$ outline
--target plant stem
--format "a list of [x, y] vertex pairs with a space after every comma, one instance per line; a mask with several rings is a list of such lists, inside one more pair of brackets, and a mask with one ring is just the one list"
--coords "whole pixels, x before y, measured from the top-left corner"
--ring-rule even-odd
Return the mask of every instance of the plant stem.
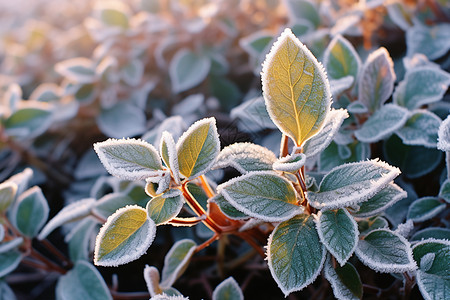
[[266, 256], [261, 246], [256, 243], [253, 239], [251, 235], [247, 232], [240, 232], [236, 234], [249, 244], [249, 245], [253, 247], [262, 258], [266, 258], [264, 257]]
[[218, 239], [219, 239], [220, 235], [217, 233], [215, 233], [212, 237], [200, 245], [199, 244], [195, 250], [195, 253], [199, 252], [210, 245], [213, 242]]
[[213, 189], [211, 187], [207, 181], [205, 176], [203, 175], [202, 175], [198, 178], [200, 178], [202, 187], [204, 190], [208, 198], [214, 197], [215, 194]]
[[58, 249], [46, 239], [42, 239], [44, 240], [41, 240], [41, 244], [48, 250], [62, 261], [67, 267], [71, 268], [73, 265], [71, 261]]
[[169, 221], [169, 223], [175, 226], [192, 226], [197, 224], [205, 220], [205, 218], [199, 217], [195, 217], [191, 218], [174, 218]]
[[289, 137], [284, 134], [282, 134], [281, 144], [280, 151], [280, 158], [282, 158], [288, 155], [289, 154], [288, 147]]
[[38, 260], [45, 264], [49, 269], [50, 270], [55, 271], [62, 274], [66, 274], [67, 272], [66, 270], [62, 268], [58, 265], [51, 261], [31, 247], [29, 256]]

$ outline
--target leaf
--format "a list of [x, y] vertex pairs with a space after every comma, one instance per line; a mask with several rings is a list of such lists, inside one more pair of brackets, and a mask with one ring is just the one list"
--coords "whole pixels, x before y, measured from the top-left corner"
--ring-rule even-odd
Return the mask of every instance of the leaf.
[[325, 175], [321, 182], [317, 193], [311, 192], [307, 193], [308, 202], [314, 207], [320, 209], [333, 209], [351, 206], [369, 199], [381, 190], [395, 178], [400, 174], [400, 170], [385, 163], [377, 160], [366, 161], [354, 163], [349, 163], [335, 168]]
[[36, 186], [29, 189], [20, 195], [12, 208], [10, 213], [11, 221], [22, 234], [30, 238], [35, 237], [47, 220], [49, 213], [49, 207], [46, 199], [39, 187]]
[[450, 179], [446, 179], [441, 185], [439, 193], [439, 197], [443, 199], [448, 203], [450, 203]]
[[100, 114], [97, 117], [97, 123], [101, 131], [110, 137], [116, 138], [120, 138], [142, 134], [145, 130], [146, 126], [146, 116], [142, 109], [139, 108], [131, 103], [120, 102], [109, 108], [102, 110]]
[[135, 59], [130, 61], [129, 62], [121, 71], [122, 77], [125, 82], [129, 85], [132, 86], [136, 86], [140, 84], [143, 76], [144, 70], [144, 63], [137, 59]]
[[234, 82], [222, 76], [218, 76], [210, 75], [208, 78], [209, 86], [212, 97], [213, 96], [219, 100], [221, 107], [228, 111], [240, 103], [242, 98], [242, 94], [240, 90], [238, 85]]
[[178, 162], [180, 169], [180, 173], [189, 180], [193, 179], [205, 173], [213, 166], [220, 151], [220, 142], [218, 136], [216, 124], [214, 118], [207, 118], [196, 122], [181, 136], [177, 143]]
[[0, 214], [6, 212], [9, 207], [13, 202], [16, 196], [17, 188], [17, 184], [13, 182], [9, 181], [5, 181], [7, 182], [0, 183]]
[[137, 259], [145, 253], [153, 241], [156, 230], [156, 226], [152, 220], [148, 219], [146, 209], [135, 205], [133, 206], [127, 206], [118, 210], [112, 215], [108, 217], [107, 221], [100, 230], [96, 240], [94, 256], [94, 264], [101, 266], [117, 266]]
[[97, 95], [96, 85], [92, 83], [90, 84], [82, 84], [78, 85], [76, 89], [73, 94], [74, 94], [74, 98], [79, 102], [86, 105], [92, 103]]
[[274, 162], [272, 166], [273, 170], [275, 170], [290, 173], [295, 173], [299, 170], [305, 165], [306, 161], [306, 155], [302, 153], [295, 153], [295, 154], [285, 156], [285, 157], [281, 158]]
[[0, 278], [2, 278], [16, 269], [22, 259], [22, 255], [19, 251], [15, 250], [11, 250], [11, 251], [0, 253]]
[[333, 138], [338, 131], [342, 124], [344, 120], [349, 116], [346, 110], [342, 109], [337, 109], [339, 110], [332, 109], [328, 114], [325, 120], [323, 127], [320, 132], [304, 143], [303, 152], [307, 157], [312, 157], [317, 154], [324, 150], [333, 140]]
[[160, 277], [159, 272], [157, 268], [150, 266], [146, 265], [143, 272], [144, 279], [146, 283], [148, 291], [149, 291], [151, 297], [152, 297], [158, 294], [162, 294], [162, 290], [160, 286], [159, 287]]
[[358, 229], [360, 233], [360, 236], [364, 236], [377, 229], [384, 228], [388, 229], [389, 225], [388, 221], [385, 218], [378, 216], [363, 220], [358, 221]]
[[404, 144], [409, 145], [415, 145], [424, 146], [430, 148], [436, 148], [437, 144], [439, 127], [442, 121], [438, 116], [433, 113], [426, 110], [415, 110], [409, 117], [409, 118], [403, 127], [399, 129], [396, 133], [402, 140]]
[[95, 68], [93, 63], [89, 58], [77, 57], [79, 58], [74, 58], [59, 62], [55, 66], [55, 71], [70, 80], [76, 83], [80, 83], [87, 84], [92, 83], [96, 80], [95, 75]]
[[[414, 259], [420, 266], [420, 267], [416, 274], [416, 278], [419, 289], [425, 299], [447, 299], [450, 294], [450, 242], [447, 240], [443, 240], [427, 239], [429, 240], [422, 241], [413, 246], [413, 251]], [[423, 265], [422, 261], [431, 254], [435, 257], [430, 263], [429, 261], [427, 268], [423, 269], [422, 265]]]
[[148, 216], [154, 221], [156, 225], [161, 225], [165, 224], [178, 215], [182, 208], [184, 203], [184, 199], [180, 194], [174, 197], [170, 197], [163, 195], [154, 198], [149, 201], [146, 208]]
[[49, 128], [52, 123], [52, 112], [47, 105], [43, 105], [39, 107], [28, 107], [19, 109], [12, 114], [4, 123], [5, 131], [7, 135], [14, 136], [20, 138], [33, 138], [38, 136], [42, 134]]
[[113, 193], [107, 194], [100, 198], [93, 206], [92, 210], [95, 214], [100, 216], [104, 218], [108, 217], [119, 209], [129, 205], [137, 204], [128, 196], [122, 193], [117, 193]]
[[111, 295], [108, 287], [98, 270], [90, 263], [83, 261], [78, 261], [70, 271], [60, 277], [56, 286], [56, 291], [57, 299], [72, 300], [83, 299], [87, 300], [102, 299], [108, 300], [113, 299]]
[[427, 66], [423, 66], [419, 67], [416, 67], [408, 71], [405, 76], [404, 80], [399, 83], [393, 95], [394, 103], [405, 107], [411, 110], [419, 108], [424, 105], [436, 102], [442, 99], [450, 83], [450, 74], [438, 68]]
[[210, 202], [213, 202], [217, 204], [222, 212], [223, 213], [228, 217], [232, 219], [236, 219], [237, 220], [250, 218], [246, 214], [238, 210], [225, 199], [220, 193], [210, 199]]
[[[0, 239], [0, 253], [4, 253], [17, 248], [24, 243], [24, 238], [22, 237], [18, 237], [4, 242], [1, 242], [2, 239]], [[1, 229], [0, 230], [5, 230], [3, 226], [0, 226]]]
[[277, 128], [271, 119], [267, 111], [265, 103], [263, 97], [257, 97], [246, 101], [239, 105], [235, 107], [231, 110], [230, 115], [232, 119], [239, 119], [239, 129], [240, 129], [246, 132], [256, 132], [267, 128], [271, 129], [275, 129]]
[[250, 35], [240, 39], [239, 42], [240, 47], [244, 49], [253, 59], [258, 59], [273, 39], [273, 35], [268, 31], [262, 30], [263, 31], [258, 31], [251, 34]]
[[61, 210], [46, 224], [37, 237], [39, 241], [46, 238], [53, 230], [62, 225], [79, 220], [91, 214], [91, 209], [95, 204], [95, 199], [90, 198], [77, 201], [72, 203], [66, 206]]
[[359, 259], [366, 265], [376, 271], [384, 273], [397, 273], [415, 270], [417, 267], [413, 259], [410, 245], [404, 237], [393, 232], [387, 229], [378, 229], [371, 232], [361, 240], [359, 240], [358, 245], [355, 252]]
[[125, 29], [128, 28], [128, 18], [125, 12], [121, 11], [118, 6], [117, 8], [112, 6], [113, 7], [105, 7], [100, 10], [100, 17], [102, 22], [107, 25], [120, 27]]
[[212, 295], [212, 299], [215, 300], [244, 300], [244, 297], [241, 289], [238, 284], [233, 277], [230, 277], [220, 283], [214, 290]]
[[264, 171], [251, 172], [246, 175], [240, 176], [218, 186], [217, 191], [222, 194], [225, 199], [232, 205], [240, 211], [250, 216], [271, 222], [283, 221], [293, 217], [293, 216], [302, 212], [302, 208], [296, 205], [297, 201], [296, 193], [291, 183], [282, 177], [272, 172]]
[[335, 211], [331, 210], [322, 212], [316, 224], [318, 233], [320, 240], [325, 246], [330, 253], [334, 256], [341, 266], [345, 265], [347, 261], [353, 253], [358, 243], [358, 235], [359, 235], [357, 223], [346, 209], [340, 209]]
[[313, 282], [319, 274], [325, 261], [326, 255], [325, 247], [321, 243], [315, 227], [313, 217], [303, 214], [296, 216], [289, 220], [283, 222], [276, 226], [269, 238], [267, 249], [267, 255], [269, 268], [272, 276], [282, 291], [286, 296], [292, 292], [301, 290]]
[[362, 126], [361, 128], [355, 131], [355, 135], [357, 139], [363, 142], [370, 143], [374, 143], [379, 141], [387, 137], [395, 131], [401, 128], [406, 122], [409, 116], [408, 110], [394, 104], [385, 104], [371, 116], [369, 118]]
[[446, 203], [438, 200], [440, 199], [433, 197], [423, 197], [413, 202], [409, 208], [407, 218], [412, 220], [415, 222], [422, 222], [430, 219], [434, 217], [440, 213], [440, 212], [444, 211], [446, 207]]
[[287, 0], [285, 2], [288, 9], [287, 10], [289, 14], [290, 19], [295, 20], [300, 19], [300, 20], [304, 19], [309, 21], [316, 29], [320, 24], [320, 16], [317, 8], [315, 3], [311, 1], [307, 0]]
[[336, 35], [330, 43], [325, 51], [323, 60], [328, 76], [332, 79], [338, 79], [351, 75], [354, 79], [358, 78], [359, 69], [361, 68], [361, 61], [359, 56], [350, 42], [341, 35]]
[[432, 171], [440, 164], [442, 157], [442, 152], [438, 150], [421, 146], [408, 146], [403, 144], [400, 138], [394, 135], [393, 135], [383, 144], [385, 156], [388, 162], [399, 167], [403, 171], [401, 172], [409, 178], [418, 178]]
[[22, 88], [17, 83], [13, 83], [8, 85], [7, 89], [4, 93], [2, 98], [0, 98], [0, 103], [4, 104], [6, 109], [13, 113], [17, 108], [18, 104], [19, 104], [23, 97], [23, 95]]
[[438, 141], [437, 148], [442, 151], [450, 151], [450, 116], [448, 116], [441, 124], [439, 128], [438, 135]]
[[247, 143], [234, 143], [222, 149], [217, 158], [214, 168], [223, 168], [231, 166], [243, 174], [247, 174], [248, 172], [255, 171], [272, 170], [272, 164], [276, 161], [276, 157], [274, 153], [266, 148], [256, 144], [245, 142]]
[[211, 61], [207, 56], [202, 55], [198, 55], [190, 50], [183, 48], [178, 51], [171, 60], [169, 68], [169, 73], [172, 84], [172, 91], [175, 93], [180, 93], [198, 85], [206, 78], [210, 69]]
[[0, 299], [11, 300], [15, 300], [17, 299], [13, 291], [9, 286], [4, 280], [0, 280]]
[[450, 48], [450, 25], [446, 23], [440, 23], [430, 27], [418, 24], [408, 29], [406, 33], [407, 56], [411, 56], [415, 53], [424, 53], [431, 61], [439, 58], [446, 54]]
[[169, 132], [165, 131], [162, 134], [160, 144], [160, 151], [161, 157], [166, 165], [166, 166], [170, 168], [171, 174], [173, 175], [175, 182], [179, 183], [180, 179], [178, 159], [176, 145], [172, 135]]
[[166, 256], [164, 262], [164, 266], [162, 271], [161, 288], [167, 288], [171, 287], [176, 280], [186, 269], [191, 258], [194, 253], [197, 246], [195, 242], [189, 239], [184, 239], [176, 242], [169, 251]]
[[297, 146], [301, 146], [306, 141], [320, 131], [331, 105], [331, 94], [329, 84], [323, 67], [312, 54], [292, 33], [290, 29], [286, 29], [274, 44], [263, 65], [262, 78], [263, 94], [270, 117], [282, 132], [293, 139]]
[[[2, 242], [5, 236], [5, 228], [2, 226], [0, 226], [0, 242]], [[0, 252], [3, 252], [1, 251], [2, 245], [3, 244], [0, 244]]]
[[390, 18], [395, 24], [403, 30], [406, 31], [413, 25], [412, 17], [412, 13], [408, 10], [406, 8], [404, 3], [400, 2], [394, 2], [387, 5], [386, 4], [387, 11]]
[[407, 193], [401, 188], [397, 185], [393, 183], [389, 183], [386, 187], [381, 190], [375, 195], [366, 201], [359, 204], [359, 209], [355, 212], [351, 214], [359, 218], [370, 217], [376, 215], [383, 212], [384, 210], [400, 200], [407, 197]]
[[394, 84], [396, 77], [393, 66], [393, 62], [388, 52], [385, 48], [379, 48], [379, 49], [371, 53], [367, 59], [363, 67], [358, 86], [358, 100], [362, 102], [372, 113], [382, 106], [391, 95], [393, 90]]
[[355, 102], [351, 102], [347, 107], [348, 112], [356, 114], [365, 113], [369, 112], [368, 111], [367, 107], [361, 102], [359, 101], [353, 101]]
[[432, 238], [442, 240], [450, 240], [450, 229], [448, 228], [433, 227], [429, 227], [418, 231], [411, 236], [410, 240], [411, 242], [418, 241], [419, 241]]
[[120, 178], [131, 180], [141, 180], [154, 175], [156, 170], [162, 170], [161, 160], [155, 148], [150, 144], [142, 140], [130, 139], [124, 139], [118, 140], [114, 139], [110, 139], [103, 142], [95, 143], [94, 148], [101, 161], [109, 173]]
[[92, 242], [95, 237], [93, 234], [98, 232], [98, 222], [93, 218], [85, 218], [76, 225], [65, 238], [65, 240], [68, 244], [69, 256], [71, 260], [75, 262], [79, 260], [92, 261], [92, 257], [91, 255], [92, 251], [91, 247], [93, 247]]
[[353, 85], [355, 81], [354, 77], [350, 76], [346, 76], [339, 79], [330, 79], [330, 85], [332, 96], [338, 98], [341, 93], [348, 89]]
[[328, 257], [325, 263], [324, 268], [324, 274], [326, 278], [330, 283], [332, 287], [334, 296], [338, 299], [343, 300], [351, 299], [352, 300], [361, 299], [363, 294], [363, 286], [359, 275], [356, 269], [352, 264], [348, 262], [343, 266], [336, 266], [336, 268], [333, 268], [330, 257]]
[[343, 164], [351, 162], [355, 162], [364, 160], [370, 157], [370, 145], [366, 143], [355, 141], [350, 144], [346, 145], [350, 151], [350, 156], [347, 158], [342, 158], [340, 154], [340, 148], [342, 148], [342, 145], [338, 145], [336, 142], [332, 141], [329, 146], [320, 153], [319, 168], [322, 171], [328, 171]]

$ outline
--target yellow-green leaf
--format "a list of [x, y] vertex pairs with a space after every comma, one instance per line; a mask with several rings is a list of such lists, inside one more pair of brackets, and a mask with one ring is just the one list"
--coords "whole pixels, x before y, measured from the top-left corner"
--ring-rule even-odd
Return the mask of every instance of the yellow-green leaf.
[[330, 110], [331, 98], [329, 83], [322, 65], [317, 60], [313, 55], [294, 35], [290, 29], [286, 29], [274, 44], [263, 65], [262, 78], [262, 83], [265, 101], [270, 117], [282, 132], [293, 139], [299, 147], [307, 140], [320, 131], [328, 111]]
[[155, 237], [156, 227], [155, 222], [147, 217], [147, 213], [145, 209], [136, 205], [132, 206], [127, 206], [118, 210], [109, 217], [97, 236], [94, 257], [94, 264], [104, 266], [116, 266], [127, 263], [136, 259], [145, 253]]

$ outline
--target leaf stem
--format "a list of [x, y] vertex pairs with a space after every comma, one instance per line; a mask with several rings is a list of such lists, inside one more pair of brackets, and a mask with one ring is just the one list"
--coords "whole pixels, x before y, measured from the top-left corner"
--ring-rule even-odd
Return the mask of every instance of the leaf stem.
[[168, 222], [176, 226], [192, 226], [197, 224], [205, 220], [205, 218], [199, 217], [195, 217], [191, 218], [173, 218], [173, 219]]
[[215, 196], [214, 190], [211, 187], [207, 181], [205, 176], [203, 175], [202, 175], [199, 177], [201, 181], [201, 185], [205, 192], [208, 198], [211, 198]]
[[212, 243], [218, 239], [220, 238], [220, 234], [216, 233], [212, 236], [212, 237], [203, 243], [197, 246], [195, 250], [195, 253], [197, 253], [199, 252], [210, 245]]
[[66, 274], [68, 272], [67, 271], [41, 254], [31, 247], [29, 256], [38, 260], [45, 264], [49, 269], [50, 270], [55, 271], [62, 274]]
[[265, 254], [261, 246], [256, 243], [253, 239], [251, 235], [247, 232], [239, 232], [237, 235], [247, 242], [249, 245], [253, 247], [262, 258], [265, 258]]
[[283, 133], [282, 135], [280, 151], [280, 158], [282, 158], [288, 155], [289, 154], [288, 147], [289, 137]]
[[71, 261], [58, 249], [46, 239], [42, 239], [44, 240], [41, 240], [41, 244], [48, 250], [62, 261], [67, 267], [71, 268], [73, 265]]

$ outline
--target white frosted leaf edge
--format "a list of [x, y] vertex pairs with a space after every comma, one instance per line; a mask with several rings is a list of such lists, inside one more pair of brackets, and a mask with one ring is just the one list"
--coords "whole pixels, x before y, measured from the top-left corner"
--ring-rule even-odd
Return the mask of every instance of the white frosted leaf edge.
[[306, 155], [302, 153], [296, 153], [298, 154], [289, 155], [280, 159], [279, 159], [273, 163], [272, 167], [274, 170], [291, 173], [294, 173], [301, 169], [305, 164], [306, 162]]
[[[22, 237], [18, 237], [9, 241], [0, 243], [0, 253], [3, 253], [11, 250], [18, 247], [19, 246], [24, 242], [24, 238]], [[4, 227], [2, 226], [0, 226], [0, 227]]]
[[146, 265], [143, 272], [143, 276], [146, 283], [146, 285], [151, 297], [162, 293], [162, 290], [159, 285], [160, 277], [159, 270], [155, 267]]
[[168, 165], [176, 183], [179, 184], [180, 182], [180, 175], [179, 168], [177, 151], [175, 142], [173, 137], [172, 134], [167, 131], [164, 131], [161, 136], [160, 147], [160, 153], [162, 158], [163, 156], [163, 148], [164, 144], [165, 144], [167, 148], [169, 161], [167, 163], [170, 165]]
[[[212, 295], [212, 299], [215, 300], [244, 300], [244, 297], [241, 289], [236, 281], [233, 277], [229, 277], [220, 283], [214, 290]], [[226, 288], [231, 288], [237, 293], [239, 298], [227, 299], [223, 299], [219, 297], [219, 294], [221, 290]]]
[[438, 135], [438, 139], [437, 148], [442, 151], [450, 151], [450, 114], [441, 124], [439, 128]]
[[[191, 258], [195, 252], [197, 246], [194, 241], [188, 239], [184, 239], [176, 242], [165, 256], [164, 265], [162, 272], [162, 279], [160, 285], [162, 289], [166, 289], [171, 287], [179, 276], [185, 269]], [[189, 250], [185, 254], [182, 260], [177, 262], [179, 263], [176, 268], [172, 270], [168, 274], [168, 267], [170, 263], [170, 260], [174, 252], [178, 250], [177, 248], [184, 244], [184, 243], [191, 244]]]

